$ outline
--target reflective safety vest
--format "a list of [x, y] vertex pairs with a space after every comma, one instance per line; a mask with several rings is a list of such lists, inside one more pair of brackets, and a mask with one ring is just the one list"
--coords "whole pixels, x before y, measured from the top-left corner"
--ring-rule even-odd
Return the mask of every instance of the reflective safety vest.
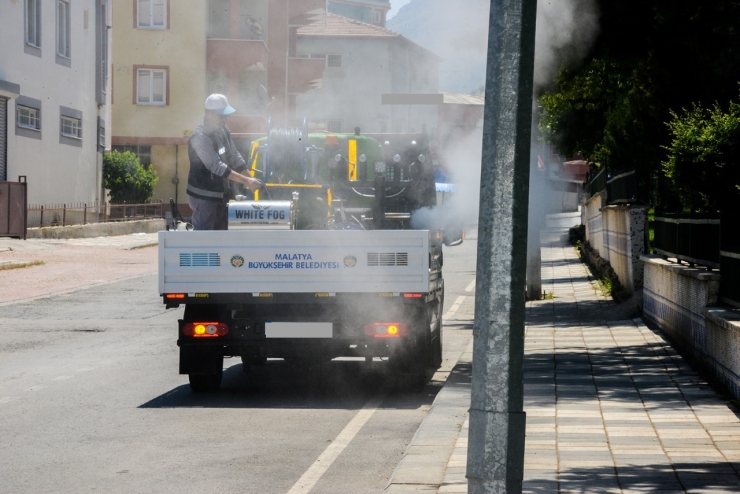
[[[206, 167], [193, 147], [188, 145], [188, 154], [190, 162], [190, 169], [188, 177], [187, 194], [194, 197], [207, 200], [218, 201], [224, 202], [228, 192], [228, 179], [217, 175], [213, 173]], [[209, 139], [213, 145], [214, 150], [218, 155], [218, 149], [226, 143], [230, 143], [231, 139], [228, 129], [224, 129], [211, 134], [204, 134], [202, 126], [197, 126], [189, 140], [192, 139], [197, 135], [203, 135]], [[223, 136], [216, 136], [220, 131]], [[223, 139], [223, 143], [218, 142]]]

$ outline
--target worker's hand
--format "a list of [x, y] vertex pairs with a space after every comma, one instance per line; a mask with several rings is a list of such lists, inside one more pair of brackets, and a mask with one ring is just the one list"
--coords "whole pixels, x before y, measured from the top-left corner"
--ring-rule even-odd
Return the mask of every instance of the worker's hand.
[[242, 183], [251, 190], [254, 191], [260, 189], [262, 186], [262, 182], [258, 179], [253, 178], [249, 177], [245, 177], [246, 181]]
[[262, 187], [262, 183], [260, 180], [250, 177], [246, 176], [232, 170], [228, 178], [233, 181], [241, 183], [251, 190], [253, 191], [257, 190]]

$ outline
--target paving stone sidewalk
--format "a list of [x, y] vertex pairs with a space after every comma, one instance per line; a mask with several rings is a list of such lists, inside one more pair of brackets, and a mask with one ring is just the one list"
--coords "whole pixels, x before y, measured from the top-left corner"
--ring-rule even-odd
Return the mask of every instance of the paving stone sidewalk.
[[[157, 271], [157, 233], [63, 240], [41, 239], [18, 240], [14, 239], [0, 239], [0, 272], [0, 305], [41, 297], [127, 278], [153, 273]], [[35, 262], [42, 263], [25, 267], [8, 268]]]
[[[740, 413], [709, 387], [659, 333], [647, 327], [640, 318], [611, 320], [620, 314], [620, 307], [604, 297], [570, 244], [558, 242], [543, 246], [542, 288], [554, 295], [553, 299], [528, 303], [525, 348], [525, 409], [527, 416], [524, 492], [535, 493], [575, 492], [623, 493], [642, 492], [740, 492]], [[397, 492], [466, 493], [467, 423], [466, 419], [452, 451], [442, 483], [420, 485]], [[469, 399], [470, 383], [455, 383], [459, 399]], [[467, 394], [460, 392], [460, 386], [466, 386]]]

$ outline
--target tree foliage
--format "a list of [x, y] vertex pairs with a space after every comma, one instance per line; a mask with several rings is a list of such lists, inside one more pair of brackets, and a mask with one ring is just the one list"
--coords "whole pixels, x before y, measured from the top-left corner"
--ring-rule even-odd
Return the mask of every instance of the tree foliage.
[[562, 155], [582, 154], [588, 160], [607, 165], [614, 170], [636, 169], [644, 177], [661, 170], [672, 138], [673, 128], [667, 125], [682, 108], [710, 107], [716, 102], [725, 107], [736, 94], [740, 71], [740, 0], [714, 0], [710, 2], [691, 0], [662, 1], [658, 0], [597, 0], [600, 8], [601, 31], [589, 54], [580, 66], [561, 69], [552, 86], [539, 97], [544, 112], [540, 120], [541, 131]]
[[668, 125], [672, 139], [667, 147], [668, 157], [663, 166], [666, 176], [670, 178], [683, 203], [689, 210], [704, 211], [713, 211], [721, 208], [723, 199], [735, 199], [740, 188], [740, 104], [730, 102], [729, 109], [725, 112], [717, 103], [708, 109], [695, 104], [691, 110], [685, 110], [680, 113], [673, 112], [671, 120]]
[[152, 166], [144, 167], [135, 154], [129, 151], [123, 153], [113, 151], [104, 155], [103, 162], [103, 175], [104, 187], [110, 190], [111, 201], [118, 203], [126, 202], [133, 203], [142, 203], [151, 199], [154, 188], [158, 180], [156, 173]]

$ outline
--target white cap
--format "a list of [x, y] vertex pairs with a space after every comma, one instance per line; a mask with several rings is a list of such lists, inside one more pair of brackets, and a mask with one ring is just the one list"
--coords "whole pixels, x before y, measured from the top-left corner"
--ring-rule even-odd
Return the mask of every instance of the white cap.
[[237, 110], [230, 106], [227, 99], [225, 95], [219, 94], [212, 94], [205, 100], [205, 110], [216, 111], [222, 115], [228, 115], [233, 113]]

